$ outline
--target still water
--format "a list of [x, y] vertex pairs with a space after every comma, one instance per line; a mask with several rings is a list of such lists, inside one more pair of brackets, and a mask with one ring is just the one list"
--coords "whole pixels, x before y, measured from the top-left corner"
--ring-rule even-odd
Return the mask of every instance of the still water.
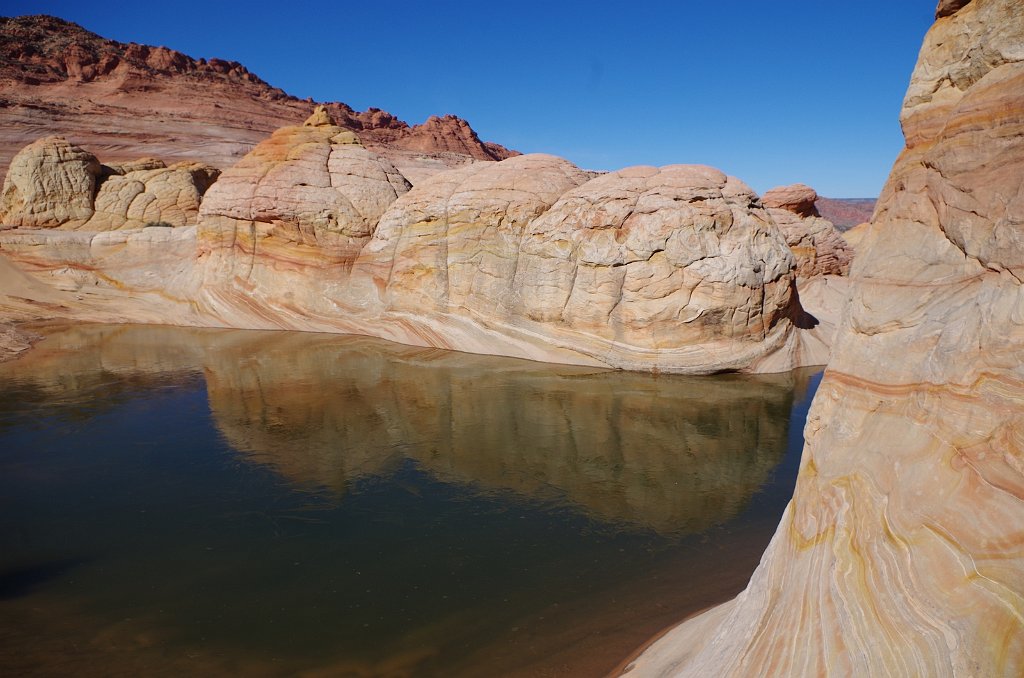
[[683, 616], [733, 596], [744, 587], [792, 494], [807, 408], [819, 377], [812, 371], [767, 376], [669, 377], [603, 371], [400, 346], [374, 339], [298, 333], [125, 326], [81, 326], [47, 329], [47, 338], [17, 362], [0, 364], [0, 675], [602, 676], [646, 640]]

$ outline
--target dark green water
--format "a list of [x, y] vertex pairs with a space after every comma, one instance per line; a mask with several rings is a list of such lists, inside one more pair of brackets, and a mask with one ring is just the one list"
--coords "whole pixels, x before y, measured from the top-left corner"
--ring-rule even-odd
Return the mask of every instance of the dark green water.
[[792, 494], [807, 407], [819, 377], [808, 371], [776, 376], [687, 378], [605, 372], [399, 346], [371, 339], [310, 334], [143, 327], [83, 326], [56, 330], [23, 359], [0, 365], [0, 674], [85, 675], [600, 676], [649, 637], [687, 614], [730, 597], [744, 587]]

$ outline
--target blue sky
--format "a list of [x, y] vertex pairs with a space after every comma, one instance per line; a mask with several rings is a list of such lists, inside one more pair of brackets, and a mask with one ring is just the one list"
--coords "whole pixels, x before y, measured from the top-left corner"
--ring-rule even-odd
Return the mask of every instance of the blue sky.
[[344, 102], [360, 110], [374, 105], [415, 124], [434, 114], [453, 113], [469, 120], [481, 137], [526, 152], [554, 152], [590, 169], [613, 169], [636, 164], [705, 163], [740, 177], [760, 192], [777, 185], [803, 181], [830, 197], [872, 197], [877, 195], [902, 144], [898, 112], [923, 37], [932, 21], [936, 0], [786, 1], [741, 0], [653, 2], [428, 2], [238, 3], [180, 0], [170, 3], [97, 3], [6, 0], [3, 14], [49, 13], [79, 23], [106, 38], [172, 47], [195, 57], [217, 57], [240, 61], [262, 78], [296, 96]]

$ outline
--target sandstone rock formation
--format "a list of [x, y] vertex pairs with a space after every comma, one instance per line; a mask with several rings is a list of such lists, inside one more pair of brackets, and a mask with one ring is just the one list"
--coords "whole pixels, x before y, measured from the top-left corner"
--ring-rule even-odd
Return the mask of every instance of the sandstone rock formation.
[[468, 321], [517, 339], [564, 348], [580, 356], [569, 360], [624, 368], [684, 372], [748, 369], [773, 353], [792, 364], [800, 350], [792, 317], [798, 307], [793, 297], [792, 258], [771, 221], [757, 205], [757, 196], [740, 181], [703, 166], [635, 167], [584, 181], [587, 176], [565, 161], [550, 156], [534, 155], [450, 171], [418, 186], [390, 207], [353, 269], [350, 297], [374, 313], [434, 316], [442, 326]]
[[534, 154], [491, 165], [474, 165], [442, 173], [419, 185], [389, 208], [357, 266], [356, 277], [372, 276], [373, 282], [366, 300], [386, 311], [433, 311], [443, 313], [477, 313], [489, 316], [511, 311], [514, 281], [520, 256], [521, 243], [528, 224], [551, 207], [563, 193], [587, 181], [587, 175], [568, 161], [553, 156]]
[[818, 196], [812, 187], [801, 184], [771, 189], [762, 196], [762, 203], [782, 232], [797, 261], [797, 276], [804, 278], [825, 275], [846, 275], [853, 255], [846, 242], [830, 221], [821, 217], [815, 206]]
[[857, 225], [842, 234], [844, 239], [847, 243], [855, 252], [859, 250], [861, 244], [865, 241], [867, 234], [871, 227], [870, 222], [865, 222]]
[[[517, 156], [498, 162], [475, 163], [441, 173], [413, 187], [389, 161], [363, 146], [355, 133], [338, 125], [329, 107], [318, 107], [303, 125], [280, 128], [204, 192], [217, 173], [211, 167], [179, 163], [167, 168], [153, 158], [95, 168], [101, 181], [93, 212], [77, 236], [18, 231], [0, 239], [4, 254], [41, 280], [75, 296], [61, 307], [94, 320], [159, 318], [164, 323], [324, 331], [372, 335], [410, 344], [592, 366], [686, 373], [730, 371], [775, 372], [826, 360], [833, 326], [829, 310], [844, 294], [838, 286], [807, 293], [811, 316], [797, 299], [793, 255], [759, 197], [739, 180], [705, 166], [635, 167], [595, 177], [562, 159], [544, 155]], [[811, 254], [799, 272], [817, 279], [830, 272], [819, 233], [805, 228], [809, 218], [792, 217]], [[137, 228], [158, 221], [189, 227], [201, 197], [197, 228], [143, 230]]]
[[181, 162], [168, 167], [162, 161], [150, 158], [110, 165], [100, 165], [93, 155], [60, 137], [51, 136], [39, 139], [20, 151], [13, 161], [5, 183], [0, 209], [0, 224], [7, 227], [30, 228], [80, 228], [91, 231], [103, 231], [121, 228], [138, 228], [155, 223], [172, 226], [195, 224], [202, 196], [219, 175], [219, 170], [199, 163]]
[[221, 173], [218, 169], [199, 163], [181, 162], [165, 167], [161, 161], [148, 160], [124, 164], [111, 169], [113, 174], [101, 183], [95, 199], [93, 216], [83, 225], [83, 229], [101, 231], [123, 228], [137, 228], [152, 224], [162, 224], [170, 226], [182, 226], [195, 223], [203, 195]]
[[280, 129], [210, 188], [201, 204], [198, 228], [95, 231], [137, 224], [151, 215], [131, 211], [157, 178], [189, 168], [160, 168], [151, 160], [109, 169], [89, 230], [61, 235], [18, 230], [0, 238], [3, 253], [37, 278], [73, 296], [54, 313], [100, 320], [158, 318], [164, 323], [255, 328], [284, 328], [374, 335], [410, 344], [593, 366], [690, 373], [732, 370], [774, 372], [825, 361], [832, 325], [814, 321], [801, 307], [795, 293], [794, 258], [755, 194], [740, 181], [703, 166], [636, 167], [593, 178], [563, 159], [542, 155], [519, 156], [495, 163], [478, 163], [439, 174], [411, 190], [401, 173], [319, 109], [304, 125]]
[[762, 197], [762, 203], [767, 208], [787, 210], [802, 217], [819, 216], [815, 204], [818, 197], [816, 191], [807, 185], [798, 183], [789, 186], [777, 187], [766, 192]]
[[[278, 127], [299, 124], [309, 113], [313, 102], [300, 100], [264, 82], [239, 63], [216, 59], [195, 59], [171, 49], [107, 40], [69, 22], [50, 16], [0, 17], [0, 86], [5, 104], [0, 108], [0, 175], [18, 150], [40, 136], [59, 133], [110, 161], [133, 159], [147, 153], [169, 159], [206, 163], [222, 169], [229, 167]], [[368, 148], [383, 154], [418, 177], [474, 161], [500, 160], [515, 154], [500, 145], [482, 142], [465, 122], [453, 116], [434, 118], [423, 125], [412, 126], [377, 108], [358, 113], [341, 102], [327, 105], [337, 123], [354, 131]]]
[[897, 161], [852, 270], [853, 296], [805, 431], [807, 440], [794, 499], [747, 590], [738, 598], [674, 629], [634, 662], [630, 676], [862, 675], [1011, 676], [1024, 674], [1024, 502], [1024, 321], [1021, 315], [1024, 206], [1024, 14], [1015, 0], [977, 0], [940, 4], [937, 21], [927, 35], [900, 116], [908, 145]]
[[20, 151], [11, 164], [3, 185], [3, 192], [0, 198], [0, 224], [10, 227], [47, 228], [64, 224], [81, 225], [94, 214], [93, 202], [98, 178], [101, 172], [100, 164], [94, 156], [61, 137], [46, 137], [37, 140]]
[[261, 277], [257, 268], [270, 268], [268, 275], [273, 276], [275, 268], [303, 266], [342, 268], [335, 273], [339, 282], [373, 232], [383, 211], [411, 186], [387, 160], [364, 148], [353, 132], [337, 126], [324, 108], [319, 109], [301, 126], [281, 128], [226, 173], [210, 191], [202, 207], [201, 245], [211, 264], [208, 278], [213, 281], [229, 281], [238, 275], [256, 283]]

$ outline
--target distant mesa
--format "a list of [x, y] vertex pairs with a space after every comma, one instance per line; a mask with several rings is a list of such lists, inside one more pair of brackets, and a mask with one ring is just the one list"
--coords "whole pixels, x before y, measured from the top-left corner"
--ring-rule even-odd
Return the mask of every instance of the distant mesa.
[[[310, 115], [311, 101], [296, 98], [262, 80], [239, 63], [214, 58], [197, 60], [172, 49], [107, 40], [73, 23], [52, 16], [39, 15], [0, 19], [0, 86], [4, 91], [5, 106], [0, 107], [0, 175], [16, 153], [46, 130], [92, 150], [111, 163], [151, 154], [171, 161], [186, 160], [226, 169], [278, 127], [299, 124]], [[359, 113], [340, 101], [323, 104], [337, 124], [354, 131], [366, 146], [387, 157], [407, 174], [418, 178], [469, 162], [500, 160], [517, 154], [498, 144], [481, 141], [466, 121], [451, 115], [431, 117], [425, 124], [412, 126], [375, 107]]]
[[818, 196], [815, 204], [821, 216], [831, 222], [840, 232], [845, 232], [857, 225], [871, 220], [877, 200], [873, 198], [829, 198]]

